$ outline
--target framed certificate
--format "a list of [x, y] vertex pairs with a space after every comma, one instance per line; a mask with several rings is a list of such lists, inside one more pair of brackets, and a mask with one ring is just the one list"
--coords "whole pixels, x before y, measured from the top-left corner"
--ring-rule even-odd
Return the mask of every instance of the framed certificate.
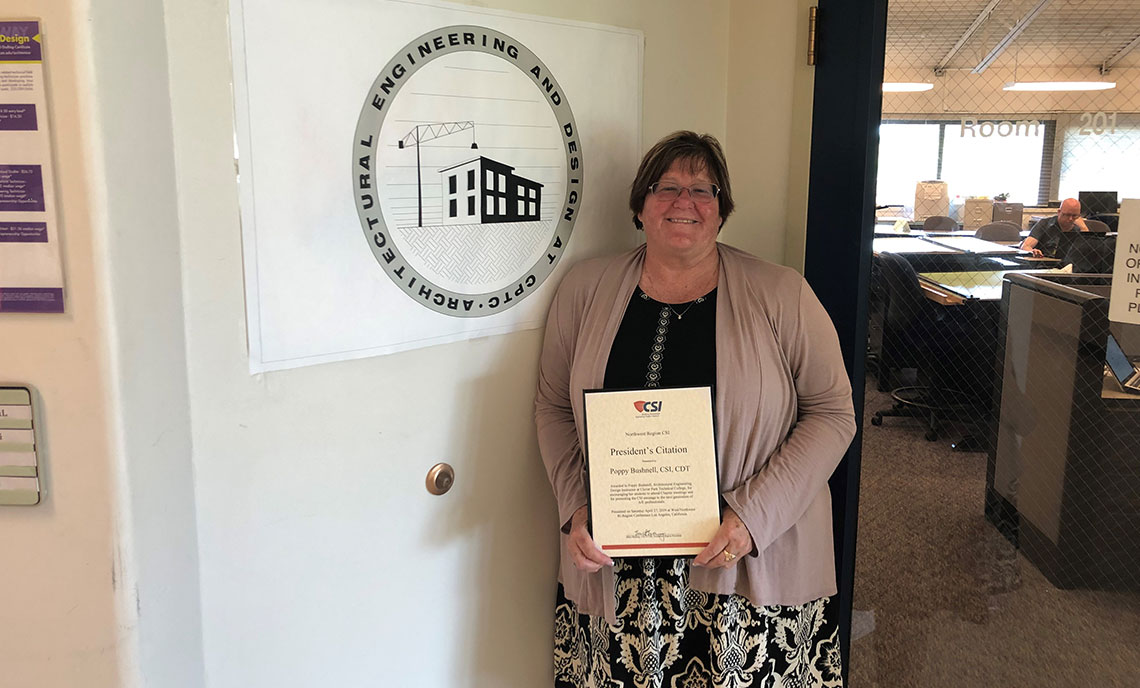
[[704, 549], [720, 526], [719, 493], [712, 388], [700, 387], [644, 389], [616, 391], [588, 390], [584, 392], [585, 425], [590, 517], [594, 539], [609, 556], [692, 556]]

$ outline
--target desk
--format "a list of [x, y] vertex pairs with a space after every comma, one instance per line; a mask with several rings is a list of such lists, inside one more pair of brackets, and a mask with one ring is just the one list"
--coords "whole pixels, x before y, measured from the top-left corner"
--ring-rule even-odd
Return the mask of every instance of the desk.
[[[980, 357], [958, 371], [968, 386], [958, 388], [976, 393], [976, 408], [983, 418], [991, 413], [993, 400], [989, 392], [994, 384], [993, 360], [998, 350], [998, 316], [1005, 278], [1012, 273], [1053, 273], [1057, 270], [976, 270], [955, 272], [919, 272], [919, 283], [926, 298], [943, 306], [965, 308], [959, 314], [974, 323], [969, 344], [982, 352]], [[986, 451], [988, 438], [976, 429], [972, 429], [951, 446], [957, 451]]]
[[1140, 395], [1125, 395], [1104, 372], [1106, 334], [1118, 325], [1109, 325], [1104, 285], [1080, 285], [1083, 276], [1073, 276], [1066, 282], [1011, 274], [1002, 306], [998, 340], [1003, 343], [995, 383], [997, 406], [989, 431], [985, 515], [1056, 587], [1140, 591], [1140, 465]]
[[[1136, 403], [1140, 403], [1140, 396], [1135, 393], [1126, 391], [1118, 381], [1111, 374], [1106, 366], [1104, 372], [1104, 380], [1102, 385], [1101, 396], [1102, 400], [1122, 400], [1126, 402]], [[1112, 402], [1105, 401], [1106, 405]]]
[[960, 305], [967, 300], [990, 301], [1000, 301], [1004, 276], [1010, 272], [1020, 271], [1000, 271], [925, 272], [919, 274], [920, 284], [928, 298], [944, 305]]
[[1013, 258], [1018, 262], [1024, 265], [1036, 268], [1048, 268], [1061, 267], [1062, 260], [1045, 256], [1038, 257], [1030, 255], [1020, 255]]
[[[945, 238], [906, 236], [877, 237], [873, 241], [873, 254], [877, 257], [883, 253], [901, 254], [919, 273], [928, 272], [976, 271], [1021, 269], [1019, 263], [1004, 257], [1018, 259], [1018, 250], [969, 237], [957, 238]], [[955, 247], [953, 243], [974, 248], [977, 252]]]
[[959, 254], [963, 252], [950, 246], [944, 246], [933, 242], [923, 237], [909, 236], [893, 236], [889, 237], [878, 237], [873, 240], [873, 251], [875, 255], [886, 252], [900, 254]]
[[[966, 301], [963, 297], [956, 293], [936, 283], [921, 278], [920, 274], [919, 286], [925, 298], [943, 306], [956, 306], [961, 305]], [[923, 273], [926, 274], [951, 274], [949, 273]]]
[[1020, 253], [1019, 248], [979, 239], [973, 236], [929, 236], [926, 240], [964, 252], [980, 255], [1016, 255]]
[[[919, 276], [918, 285], [926, 298], [941, 306], [960, 306], [968, 302], [987, 303], [1000, 299], [1002, 277], [1015, 266], [1000, 268], [995, 264], [1001, 259], [970, 254], [917, 237], [893, 237], [874, 240], [875, 256], [885, 253], [902, 255]], [[872, 272], [871, 295], [871, 316], [869, 349], [879, 356], [879, 388], [884, 391], [889, 389], [891, 371], [898, 367], [892, 364], [902, 356], [891, 352], [890, 334], [886, 325], [889, 298], [876, 261]], [[955, 313], [954, 316], [989, 319], [992, 308], [971, 308], [974, 313]], [[986, 294], [964, 292], [962, 286], [989, 289]], [[980, 282], [979, 275], [987, 275], [984, 286]], [[982, 331], [990, 329], [990, 325], [983, 325]]]
[[933, 237], [974, 237], [977, 231], [975, 230], [958, 229], [960, 230], [951, 230], [932, 232], [928, 232], [927, 235]]
[[916, 272], [947, 272], [960, 270], [999, 269], [1012, 266], [993, 265], [993, 258], [968, 253], [949, 246], [942, 245], [924, 237], [897, 236], [873, 239], [873, 254], [877, 257], [884, 253], [901, 255], [913, 266]]
[[1002, 294], [1002, 284], [1006, 275], [1011, 273], [1026, 274], [1066, 274], [1059, 270], [1051, 269], [1028, 270], [971, 271], [951, 272], [925, 272], [919, 274], [920, 284], [928, 298], [944, 305], [960, 305], [968, 300], [994, 302], [1000, 301]]
[[927, 234], [921, 230], [913, 230], [909, 228], [905, 229], [896, 229], [890, 225], [876, 225], [874, 229], [874, 235], [876, 238], [885, 237], [922, 237]]
[[[936, 241], [940, 238], [957, 237], [976, 238], [976, 230], [956, 230], [958, 231], [936, 232], [926, 232], [925, 236]], [[1029, 234], [1029, 230], [1023, 230], [1019, 232], [1019, 239], [1015, 241], [1003, 241], [985, 240], [991, 243], [1007, 246], [1019, 246], [1022, 242]]]

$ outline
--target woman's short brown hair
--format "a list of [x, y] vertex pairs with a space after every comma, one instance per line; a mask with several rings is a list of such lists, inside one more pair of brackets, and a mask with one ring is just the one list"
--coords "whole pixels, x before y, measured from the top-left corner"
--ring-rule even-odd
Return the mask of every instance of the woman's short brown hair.
[[634, 225], [640, 230], [644, 228], [637, 216], [643, 209], [650, 185], [657, 182], [666, 171], [678, 160], [684, 161], [692, 172], [705, 169], [719, 189], [718, 199], [721, 227], [734, 208], [727, 165], [722, 147], [715, 137], [708, 134], [700, 134], [684, 130], [674, 132], [657, 142], [644, 156], [631, 187], [629, 205], [632, 212]]

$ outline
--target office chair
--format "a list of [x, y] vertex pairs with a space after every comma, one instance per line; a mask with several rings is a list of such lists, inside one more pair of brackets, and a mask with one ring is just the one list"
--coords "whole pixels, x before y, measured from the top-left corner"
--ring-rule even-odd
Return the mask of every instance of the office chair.
[[1112, 273], [1114, 264], [1116, 235], [1099, 234], [1091, 232], [1067, 232], [1062, 234], [1057, 247], [1056, 256], [1065, 264], [1071, 264], [1074, 272], [1079, 273], [1099, 274]]
[[1106, 233], [1110, 231], [1109, 225], [1100, 220], [1088, 218], [1084, 221], [1090, 232], [1097, 233]]
[[893, 405], [874, 414], [871, 423], [880, 427], [885, 417], [914, 417], [922, 420], [926, 429], [925, 438], [931, 442], [938, 438], [939, 428], [947, 420], [959, 417], [973, 405], [973, 398], [955, 387], [979, 360], [985, 361], [985, 355], [975, 349], [976, 333], [969, 321], [958, 318], [955, 310], [962, 307], [945, 307], [932, 302], [923, 295], [918, 276], [912, 265], [902, 255], [883, 252], [877, 258], [887, 300], [882, 332], [882, 344], [878, 362], [881, 376], [889, 380], [891, 372], [915, 368], [918, 385], [904, 385], [891, 390]]
[[1110, 229], [1107, 231], [1118, 232], [1119, 220], [1119, 214], [1113, 213], [1098, 213], [1089, 215], [1085, 220], [1095, 220], [1103, 223]]
[[923, 222], [923, 231], [952, 231], [958, 229], [958, 225], [956, 221], [949, 217], [945, 216], [930, 216]]
[[976, 238], [988, 241], [1002, 241], [1013, 242], [1021, 240], [1020, 233], [1020, 227], [1012, 223], [1002, 221], [998, 221], [981, 226], [975, 233]]

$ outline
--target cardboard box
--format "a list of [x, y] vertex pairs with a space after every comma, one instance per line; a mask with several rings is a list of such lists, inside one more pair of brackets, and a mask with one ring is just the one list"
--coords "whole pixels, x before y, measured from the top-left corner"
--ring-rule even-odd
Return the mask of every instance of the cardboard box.
[[949, 199], [947, 182], [936, 181], [921, 181], [917, 183], [914, 208], [914, 220], [920, 222], [932, 216], [949, 216]]

